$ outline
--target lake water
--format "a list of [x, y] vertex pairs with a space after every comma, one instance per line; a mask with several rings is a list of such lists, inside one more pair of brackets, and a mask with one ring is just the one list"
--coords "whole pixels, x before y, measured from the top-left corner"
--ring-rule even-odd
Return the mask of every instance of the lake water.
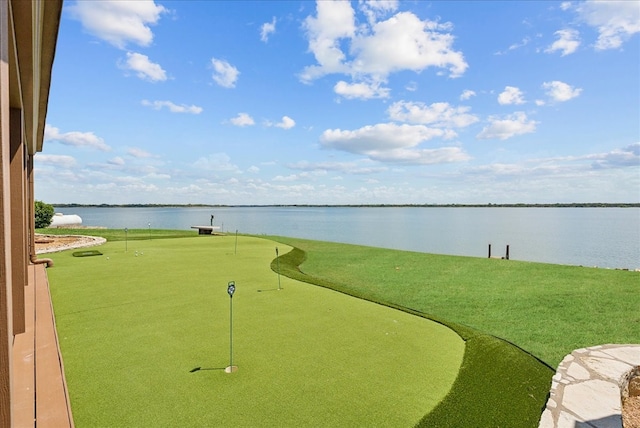
[[431, 253], [483, 257], [488, 255], [488, 245], [492, 244], [492, 256], [504, 256], [508, 244], [511, 259], [559, 264], [635, 269], [640, 268], [640, 208], [515, 208], [409, 207], [288, 207], [128, 208], [94, 207], [56, 208], [56, 212], [80, 215], [84, 226], [100, 226], [110, 228], [190, 229], [191, 225], [210, 225], [211, 214], [215, 216], [214, 223], [228, 233], [268, 234]]

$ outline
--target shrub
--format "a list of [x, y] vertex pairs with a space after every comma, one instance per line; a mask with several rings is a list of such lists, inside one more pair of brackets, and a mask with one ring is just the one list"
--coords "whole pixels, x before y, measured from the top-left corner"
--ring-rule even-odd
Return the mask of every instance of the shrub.
[[35, 205], [34, 211], [35, 217], [35, 228], [44, 228], [48, 227], [51, 223], [54, 213], [54, 207], [41, 201], [36, 200], [34, 205]]

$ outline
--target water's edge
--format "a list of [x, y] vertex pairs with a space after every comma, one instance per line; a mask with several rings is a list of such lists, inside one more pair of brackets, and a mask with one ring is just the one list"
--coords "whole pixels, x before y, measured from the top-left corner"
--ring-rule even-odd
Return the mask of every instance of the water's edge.
[[550, 208], [440, 207], [55, 207], [56, 212], [80, 215], [83, 225], [111, 228], [153, 228], [186, 230], [195, 225], [216, 225], [226, 232], [288, 236], [293, 237], [439, 254], [487, 257], [490, 243], [493, 256], [505, 256], [508, 244], [510, 259], [559, 264], [635, 269], [640, 268], [640, 208]]

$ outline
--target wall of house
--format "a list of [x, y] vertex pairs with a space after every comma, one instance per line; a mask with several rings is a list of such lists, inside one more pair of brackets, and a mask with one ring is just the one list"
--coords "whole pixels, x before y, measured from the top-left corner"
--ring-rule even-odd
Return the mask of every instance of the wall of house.
[[11, 426], [11, 399], [12, 381], [11, 376], [12, 368], [11, 353], [13, 338], [12, 281], [11, 263], [10, 196], [9, 168], [10, 148], [9, 142], [10, 138], [9, 89], [9, 41], [8, 35], [9, 31], [8, 4], [5, 0], [1, 0], [0, 5], [0, 426]]
[[15, 336], [25, 333], [25, 288], [28, 284], [28, 266], [35, 257], [33, 215], [33, 184], [31, 178], [34, 153], [42, 150], [45, 120], [51, 75], [63, 0], [0, 0], [0, 427], [12, 427], [13, 415], [14, 379], [12, 379], [12, 352]]

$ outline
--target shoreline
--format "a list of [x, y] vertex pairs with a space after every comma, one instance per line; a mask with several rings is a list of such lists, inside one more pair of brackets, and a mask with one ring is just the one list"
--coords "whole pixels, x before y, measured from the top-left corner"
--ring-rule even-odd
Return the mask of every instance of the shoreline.
[[294, 208], [384, 208], [409, 208], [413, 207], [420, 208], [640, 208], [640, 203], [602, 203], [595, 202], [591, 203], [514, 203], [494, 204], [490, 203], [486, 204], [275, 204], [259, 205], [247, 204], [249, 205], [219, 204], [212, 205], [204, 204], [97, 204], [57, 203], [49, 204], [55, 207], [66, 208], [182, 208], [285, 208], [289, 207]]

